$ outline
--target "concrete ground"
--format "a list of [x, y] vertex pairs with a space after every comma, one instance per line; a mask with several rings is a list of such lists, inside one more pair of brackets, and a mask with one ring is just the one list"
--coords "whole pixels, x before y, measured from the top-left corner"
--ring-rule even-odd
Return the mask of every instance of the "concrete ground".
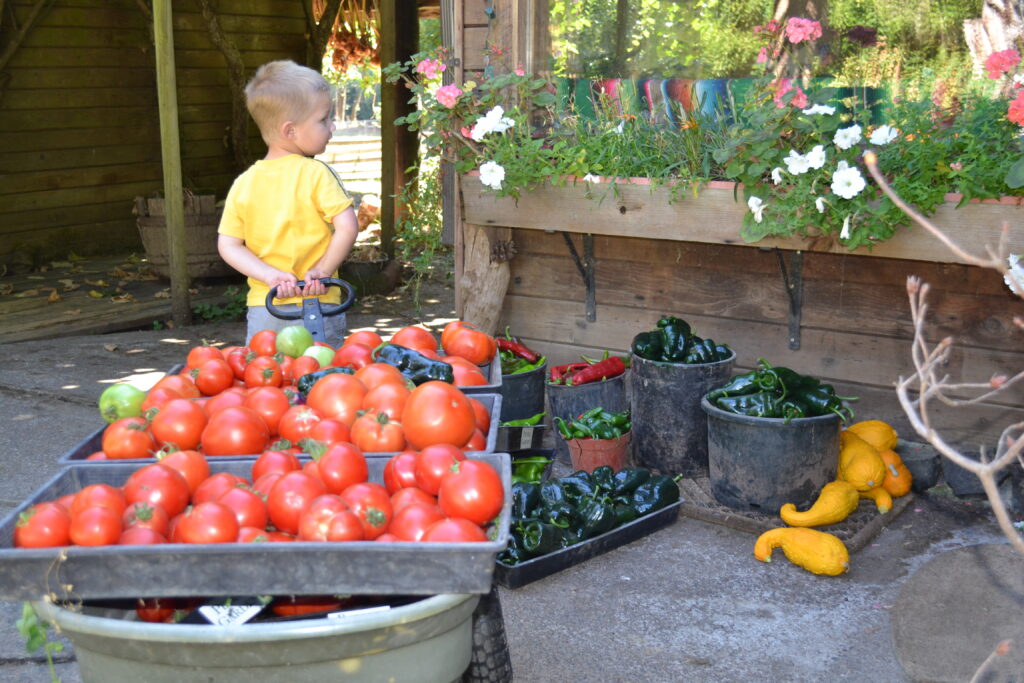
[[[953, 640], [936, 647], [934, 616], [917, 630], [912, 615], [900, 622], [900, 643], [894, 642], [893, 613], [905, 589], [924, 600], [940, 597], [947, 608], [936, 618], [966, 632], [1004, 631], [989, 615], [1007, 601], [1006, 593], [972, 590], [970, 600], [959, 600], [955, 583], [935, 578], [920, 586], [914, 580], [916, 570], [951, 550], [988, 543], [1005, 543], [982, 500], [958, 500], [942, 487], [919, 497], [852, 560], [849, 574], [836, 578], [817, 577], [791, 565], [778, 550], [771, 565], [752, 558], [754, 535], [685, 517], [646, 538], [519, 589], [500, 591], [515, 678], [522, 681], [910, 681], [901, 657], [920, 680], [961, 680], [965, 664], [973, 672], [1000, 640], [964, 653]], [[181, 330], [144, 331], [3, 345], [0, 378], [0, 513], [9, 512], [59, 469], [58, 458], [101, 424], [95, 402], [104, 386], [132, 376], [142, 383], [183, 360], [189, 347], [203, 342], [239, 343], [245, 334], [243, 324], [207, 324]], [[385, 335], [409, 323], [425, 322], [437, 330], [454, 316], [449, 289], [428, 286], [421, 311], [403, 297], [367, 299], [348, 315], [350, 330], [373, 327]], [[50, 675], [39, 653], [27, 654], [15, 626], [22, 604], [0, 601], [0, 681], [50, 681]], [[57, 674], [65, 681], [80, 681], [70, 643], [58, 657]], [[963, 584], [980, 585], [994, 578], [969, 567], [963, 570]], [[1009, 560], [1010, 572], [1024, 566]]]

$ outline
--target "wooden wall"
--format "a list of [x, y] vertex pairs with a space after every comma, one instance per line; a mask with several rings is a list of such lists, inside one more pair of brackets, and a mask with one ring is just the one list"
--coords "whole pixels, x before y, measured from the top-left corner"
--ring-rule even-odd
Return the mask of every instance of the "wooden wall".
[[[0, 95], [0, 259], [3, 265], [34, 264], [75, 252], [81, 255], [141, 248], [131, 208], [133, 197], [163, 192], [153, 49], [148, 22], [134, 0], [58, 0], [39, 19], [5, 69], [10, 78]], [[237, 171], [227, 144], [231, 107], [226, 65], [221, 54], [212, 43], [197, 0], [176, 0], [173, 5], [184, 187], [224, 196]], [[285, 58], [304, 60], [305, 24], [301, 4], [290, 0], [219, 0], [215, 4], [221, 26], [239, 50], [249, 75], [266, 60]], [[7, 4], [22, 25], [35, 0], [8, 0]], [[264, 151], [254, 126], [250, 126], [254, 156]], [[3, 39], [8, 40], [13, 31], [11, 22], [4, 21]]]
[[[660, 315], [673, 314], [690, 322], [697, 334], [729, 345], [737, 351], [737, 371], [752, 368], [759, 357], [832, 382], [841, 394], [861, 397], [853, 407], [859, 419], [879, 418], [894, 422], [901, 433], [910, 435], [910, 429], [895, 399], [894, 380], [911, 372], [910, 341], [912, 333], [906, 287], [907, 275], [918, 274], [931, 286], [928, 338], [935, 341], [952, 334], [957, 342], [947, 370], [954, 381], [985, 381], [994, 374], [1012, 375], [1024, 367], [1024, 334], [1013, 325], [1013, 316], [1024, 316], [1024, 303], [1009, 292], [996, 272], [963, 265], [804, 252], [804, 288], [800, 350], [790, 350], [788, 326], [789, 305], [775, 250], [596, 235], [594, 241], [597, 313], [595, 322], [585, 320], [585, 287], [560, 232], [512, 229], [518, 253], [510, 263], [511, 275], [498, 329], [506, 326], [557, 364], [576, 360], [581, 354], [626, 353], [634, 334], [653, 328]], [[942, 432], [971, 447], [993, 443], [1002, 427], [1024, 418], [1024, 387], [1016, 387], [995, 403], [936, 410], [936, 420]], [[580, 234], [571, 235], [578, 253], [584, 253]], [[557, 229], [557, 216], [552, 216], [551, 227]]]

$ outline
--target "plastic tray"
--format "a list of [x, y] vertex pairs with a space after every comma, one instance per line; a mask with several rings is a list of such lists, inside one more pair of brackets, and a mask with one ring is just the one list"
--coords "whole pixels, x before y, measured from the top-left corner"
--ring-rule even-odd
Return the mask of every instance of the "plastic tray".
[[682, 501], [678, 501], [666, 507], [593, 538], [555, 552], [514, 565], [508, 565], [496, 560], [495, 580], [499, 585], [509, 588], [518, 588], [585, 561], [636, 540], [664, 527], [671, 525], [678, 517]]
[[464, 386], [458, 387], [466, 394], [494, 393], [499, 391], [502, 383], [502, 374], [501, 369], [500, 354], [496, 354], [490, 363], [485, 369], [481, 365], [481, 368], [487, 380], [487, 384], [480, 385]]
[[[507, 545], [510, 514], [510, 457], [504, 453], [479, 453], [472, 458], [490, 463], [501, 474], [506, 500], [495, 526], [495, 540], [471, 543], [355, 542], [332, 543], [303, 541], [282, 543], [189, 545], [183, 544], [28, 549], [12, 548], [13, 530], [20, 513], [35, 503], [53, 499], [95, 483], [122, 484], [138, 465], [122, 462], [67, 466], [0, 522], [0, 600], [31, 600], [52, 594], [58, 600], [140, 597], [318, 594], [429, 595], [447, 593], [489, 593], [497, 555]], [[249, 477], [253, 459], [211, 462], [211, 473], [228, 472]], [[380, 482], [388, 457], [368, 456], [369, 480]]]
[[[102, 449], [102, 439], [106, 424], [87, 436], [58, 459], [58, 463], [68, 464], [92, 465], [112, 462], [108, 460], [89, 460], [85, 459], [92, 453]], [[484, 394], [476, 393], [471, 396], [480, 401], [487, 409], [491, 417], [485, 448], [481, 451], [467, 451], [471, 454], [496, 452], [497, 448], [500, 410], [502, 398], [500, 394]], [[216, 461], [251, 458], [258, 454], [233, 456], [212, 456]], [[132, 463], [136, 464], [153, 461], [153, 457], [141, 459], [124, 459], [113, 462]], [[375, 455], [392, 456], [393, 452], [382, 453], [368, 452], [367, 456]]]

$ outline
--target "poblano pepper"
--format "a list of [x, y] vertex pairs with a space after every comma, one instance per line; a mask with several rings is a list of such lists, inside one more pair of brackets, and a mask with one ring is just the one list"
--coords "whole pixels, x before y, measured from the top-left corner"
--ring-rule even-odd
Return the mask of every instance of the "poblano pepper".
[[593, 469], [590, 474], [590, 481], [596, 487], [597, 492], [602, 493], [609, 494], [613, 491], [615, 486], [614, 475], [614, 471], [610, 466], [602, 465]]
[[639, 485], [650, 479], [651, 475], [650, 470], [640, 467], [627, 467], [615, 473], [613, 495], [617, 497], [631, 494]]
[[567, 502], [560, 502], [549, 505], [540, 507], [535, 514], [543, 521], [564, 528], [566, 528], [576, 524], [577, 517], [576, 508]]
[[521, 482], [512, 483], [511, 490], [511, 516], [513, 520], [522, 520], [533, 516], [533, 510], [538, 507], [541, 501], [540, 494], [540, 487], [537, 483]]
[[521, 533], [523, 550], [532, 557], [544, 555], [560, 549], [565, 533], [562, 528], [536, 520], [529, 520], [522, 524]]
[[616, 517], [614, 509], [611, 505], [598, 500], [588, 499], [580, 504], [577, 511], [579, 521], [578, 532], [581, 539], [589, 539], [613, 529], [616, 524]]
[[378, 362], [382, 362], [396, 367], [403, 375], [417, 385], [430, 381], [436, 380], [454, 384], [454, 374], [450, 364], [428, 358], [416, 350], [393, 344], [384, 344], [374, 351], [374, 359]]
[[539, 493], [541, 501], [541, 505], [548, 507], [557, 503], [567, 502], [566, 494], [558, 480], [549, 480], [541, 484]]
[[585, 498], [594, 497], [596, 490], [594, 485], [591, 481], [590, 476], [586, 471], [580, 470], [569, 475], [562, 477], [557, 480], [567, 499], [571, 502], [577, 502]]
[[316, 382], [320, 379], [330, 374], [342, 373], [343, 374], [354, 374], [354, 369], [350, 367], [335, 367], [331, 366], [301, 376], [296, 383], [296, 388], [300, 395], [305, 398]]
[[657, 361], [661, 361], [664, 345], [663, 336], [660, 329], [655, 331], [642, 332], [636, 335], [633, 339], [631, 346], [632, 352], [644, 359]]
[[656, 475], [639, 486], [633, 493], [632, 504], [639, 517], [671, 505], [679, 500], [680, 494], [676, 480], [665, 475]]
[[719, 397], [712, 403], [721, 409], [741, 415], [753, 417], [780, 417], [778, 407], [778, 401], [775, 393], [771, 391], [761, 391], [756, 393]]
[[720, 397], [735, 396], [746, 394], [754, 393], [759, 390], [756, 380], [756, 371], [751, 371], [734, 377], [725, 384], [717, 388], [710, 391], [706, 396], [709, 401], [713, 403]]
[[684, 358], [689, 347], [691, 335], [691, 329], [688, 323], [676, 317], [667, 316], [658, 320], [657, 327], [661, 330], [663, 347], [662, 352], [662, 360], [672, 362], [681, 362]]

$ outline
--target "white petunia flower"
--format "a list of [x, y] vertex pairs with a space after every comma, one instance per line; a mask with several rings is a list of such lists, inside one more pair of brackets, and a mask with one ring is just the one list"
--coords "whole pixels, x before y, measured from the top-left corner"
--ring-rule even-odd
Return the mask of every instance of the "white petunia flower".
[[602, 181], [600, 176], [588, 173], [583, 178], [584, 181], [590, 183], [599, 183]]
[[897, 135], [897, 130], [893, 127], [887, 125], [883, 125], [875, 129], [871, 134], [869, 138], [869, 142], [874, 145], [885, 145], [896, 139]]
[[817, 197], [815, 200], [815, 207], [819, 213], [825, 213], [826, 202], [823, 197]]
[[850, 228], [851, 216], [847, 215], [844, 220], [843, 226], [840, 235], [840, 239], [849, 239], [850, 235]]
[[505, 176], [505, 169], [500, 165], [493, 161], [487, 161], [481, 165], [479, 170], [481, 183], [489, 187], [494, 190], [500, 190]]
[[826, 154], [823, 145], [817, 145], [805, 156], [811, 168], [818, 169], [824, 165], [826, 160]]
[[781, 176], [782, 169], [776, 166], [771, 172], [771, 177], [775, 185], [779, 185], [782, 181], [782, 174]]
[[862, 129], [859, 125], [853, 125], [849, 127], [837, 130], [832, 141], [841, 149], [845, 150], [860, 142]]
[[624, 125], [625, 121], [624, 120], [619, 122], [619, 123], [614, 130], [615, 134], [622, 134], [624, 131]]
[[1004, 275], [1004, 281], [1014, 294], [1024, 297], [1024, 266], [1020, 262], [1021, 255], [1017, 254], [1012, 254], [1008, 256], [1009, 273]]
[[835, 108], [831, 106], [816, 104], [811, 107], [802, 110], [803, 113], [809, 115], [821, 115], [819, 114], [829, 115], [834, 114]]
[[504, 110], [500, 105], [494, 107], [483, 116], [477, 120], [471, 130], [470, 137], [475, 141], [481, 141], [483, 137], [492, 132], [503, 132], [514, 125], [514, 120], [504, 116]]
[[791, 149], [788, 155], [783, 160], [787, 167], [788, 172], [794, 175], [799, 175], [807, 172], [810, 168], [810, 163], [806, 157]]
[[754, 215], [754, 220], [759, 223], [763, 221], [763, 213], [765, 206], [763, 201], [761, 198], [754, 196], [750, 196], [747, 203], [750, 210]]
[[833, 174], [831, 188], [834, 193], [846, 199], [851, 199], [860, 193], [866, 186], [866, 181], [857, 167], [848, 167], [838, 169]]

